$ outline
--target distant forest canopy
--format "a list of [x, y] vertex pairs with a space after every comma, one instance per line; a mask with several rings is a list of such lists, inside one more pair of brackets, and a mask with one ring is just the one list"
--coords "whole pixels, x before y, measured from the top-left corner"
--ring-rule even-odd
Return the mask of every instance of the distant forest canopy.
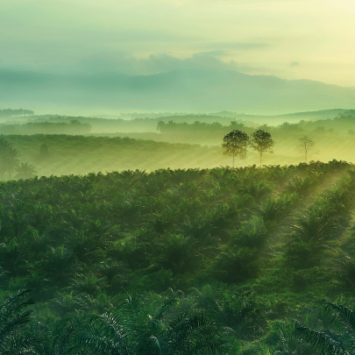
[[72, 120], [68, 122], [32, 122], [17, 124], [0, 124], [0, 134], [9, 135], [17, 135], [44, 134], [89, 134], [91, 131], [91, 126], [86, 123], [82, 123], [78, 120]]
[[355, 114], [353, 115], [344, 115], [331, 119], [311, 121], [302, 120], [296, 123], [285, 122], [277, 126], [273, 126], [265, 124], [257, 126], [255, 125], [249, 125], [243, 122], [235, 121], [231, 121], [228, 125], [224, 125], [218, 122], [208, 123], [197, 121], [190, 123], [184, 122], [182, 123], [171, 121], [166, 122], [162, 121], [158, 122], [157, 128], [160, 133], [164, 135], [170, 135], [172, 139], [186, 138], [201, 140], [199, 139], [208, 138], [214, 140], [219, 144], [220, 136], [233, 129], [242, 129], [249, 133], [255, 129], [255, 127], [267, 129], [274, 134], [283, 137], [289, 138], [293, 136], [305, 133], [319, 134], [330, 133], [351, 134], [355, 133]]
[[[45, 133], [52, 134], [51, 130], [54, 126], [49, 124], [60, 124], [77, 122], [91, 126], [91, 132], [83, 130], [81, 134], [100, 134], [111, 135], [125, 133], [157, 133], [166, 132], [171, 126], [170, 122], [181, 124], [192, 124], [193, 126], [184, 126], [185, 130], [198, 128], [196, 135], [201, 134], [200, 130], [206, 132], [215, 130], [217, 136], [219, 126], [242, 125], [253, 129], [260, 126], [266, 126], [274, 127], [283, 125], [292, 124], [292, 128], [298, 129], [297, 124], [301, 125], [303, 129], [307, 122], [334, 120], [332, 128], [344, 130], [340, 123], [351, 124], [355, 118], [355, 110], [343, 110], [339, 109], [308, 112], [292, 113], [283, 115], [267, 116], [246, 114], [224, 111], [216, 113], [207, 113], [203, 114], [185, 113], [174, 114], [162, 113], [119, 113], [115, 116], [109, 118], [90, 116], [80, 116], [52, 114], [39, 115], [29, 110], [17, 109], [19, 110], [1, 110], [0, 118], [4, 121], [0, 126], [0, 134], [21, 134], [21, 132], [15, 132], [15, 127], [5, 127], [2, 125], [12, 125], [32, 123], [33, 124], [44, 124], [48, 122], [48, 131], [46, 131], [44, 126], [37, 132], [34, 128], [32, 134]], [[70, 134], [64, 125], [61, 131], [58, 126], [54, 133]], [[200, 123], [205, 125], [196, 127], [196, 123]], [[26, 127], [25, 132], [28, 128], [32, 132], [32, 128]], [[340, 117], [344, 121], [337, 121]], [[320, 127], [320, 122], [315, 124]], [[24, 112], [28, 112], [27, 117]], [[179, 125], [179, 130], [183, 127]], [[15, 112], [18, 113], [16, 117]]]
[[192, 123], [198, 121], [211, 123], [218, 122], [225, 124], [235, 120], [247, 122], [264, 123], [270, 124], [288, 122], [297, 122], [301, 120], [312, 120], [329, 119], [344, 116], [355, 116], [355, 109], [333, 109], [295, 112], [291, 112], [279, 114], [257, 114], [245, 112], [233, 111], [203, 112], [194, 112], [184, 111], [178, 112], [160, 111], [141, 111], [137, 112], [131, 111], [122, 111], [116, 110], [110, 113], [90, 113], [66, 114], [57, 112], [55, 113], [40, 113], [30, 109], [18, 108], [0, 108], [0, 117], [8, 117], [24, 115], [32, 115], [28, 119], [41, 120], [68, 120], [77, 119], [81, 120], [90, 119], [88, 120], [103, 119], [113, 120], [120, 119], [130, 121], [135, 120], [139, 120], [143, 121], [147, 119], [161, 121], [188, 122]]
[[0, 117], [5, 117], [22, 116], [26, 116], [33, 115], [34, 113], [34, 111], [26, 109], [0, 109]]

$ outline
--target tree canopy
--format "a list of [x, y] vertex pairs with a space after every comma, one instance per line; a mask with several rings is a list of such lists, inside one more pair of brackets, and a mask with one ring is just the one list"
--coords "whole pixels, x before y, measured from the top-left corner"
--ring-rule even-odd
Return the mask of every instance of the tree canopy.
[[235, 157], [239, 157], [241, 159], [245, 158], [247, 153], [247, 149], [249, 142], [249, 138], [248, 134], [240, 130], [232, 130], [232, 131], [225, 135], [223, 139], [223, 146], [225, 153], [231, 155], [233, 159], [233, 168], [235, 165]]
[[271, 151], [271, 149], [274, 145], [274, 142], [270, 133], [262, 129], [257, 129], [252, 135], [251, 144], [254, 149], [259, 153], [259, 159], [260, 165], [262, 162], [263, 154], [268, 151]]

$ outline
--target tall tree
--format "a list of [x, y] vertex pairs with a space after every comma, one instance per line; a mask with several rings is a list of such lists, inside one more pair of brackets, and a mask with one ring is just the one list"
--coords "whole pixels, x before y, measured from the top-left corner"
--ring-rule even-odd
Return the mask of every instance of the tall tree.
[[225, 153], [232, 156], [233, 165], [233, 169], [235, 165], [235, 157], [240, 157], [238, 158], [243, 159], [246, 157], [247, 149], [249, 142], [249, 138], [248, 134], [240, 130], [233, 130], [224, 136], [223, 141], [223, 146]]
[[259, 129], [252, 134], [252, 138], [251, 143], [252, 147], [259, 153], [259, 161], [260, 165], [262, 164], [262, 160], [264, 152], [270, 151], [274, 144], [274, 142], [270, 133], [261, 129]]
[[308, 160], [308, 155], [309, 151], [312, 147], [314, 145], [314, 141], [309, 137], [308, 136], [304, 136], [300, 138], [300, 141], [304, 150], [305, 158], [305, 162], [309, 161]]

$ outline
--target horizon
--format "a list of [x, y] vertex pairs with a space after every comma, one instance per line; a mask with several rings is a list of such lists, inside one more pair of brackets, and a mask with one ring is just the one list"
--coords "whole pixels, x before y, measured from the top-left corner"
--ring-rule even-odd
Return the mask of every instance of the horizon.
[[204, 1], [198, 0], [126, 0], [120, 1], [104, 0], [99, 3], [92, 0], [60, 0], [50, 3], [44, 0], [3, 0], [0, 6], [0, 44], [2, 51], [0, 62], [0, 107], [28, 107], [39, 112], [113, 114], [120, 112], [210, 112], [227, 111], [274, 115], [290, 112], [311, 111], [336, 108], [353, 109], [355, 104], [355, 52], [352, 45], [355, 39], [355, 26], [352, 19], [355, 14], [355, 7], [350, 0], [326, 1], [235, 0]]
[[[206, 55], [236, 69], [242, 73], [274, 76], [290, 80], [311, 80], [348, 87], [355, 87], [355, 51], [353, 47], [355, 28], [352, 20], [355, 13], [355, 5], [349, 0], [340, 0], [335, 3], [329, 0], [323, 1], [318, 0], [306, 1], [255, 0], [246, 2], [242, 0], [227, 0], [202, 2], [198, 0], [178, 0], [122, 1], [104, 0], [100, 2], [78, 0], [74, 1], [60, 0], [54, 3], [49, 3], [43, 0], [2, 0], [0, 16], [1, 29], [0, 42], [2, 53], [0, 67], [58, 73], [74, 73], [78, 71], [100, 72], [110, 70], [117, 72], [117, 68], [125, 68], [119, 72], [139, 74], [166, 70], [174, 60], [178, 62], [201, 55]], [[157, 63], [148, 63], [152, 59]]]

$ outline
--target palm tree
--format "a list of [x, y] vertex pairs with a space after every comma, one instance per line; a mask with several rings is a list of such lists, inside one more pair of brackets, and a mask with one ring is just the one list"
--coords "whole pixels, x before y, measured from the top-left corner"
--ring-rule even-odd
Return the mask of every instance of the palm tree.
[[325, 311], [333, 318], [332, 325], [333, 323], [332, 329], [316, 330], [309, 328], [297, 322], [296, 323], [296, 333], [302, 339], [309, 343], [317, 354], [346, 355], [354, 354], [355, 348], [355, 311], [347, 306], [330, 303], [325, 303]]
[[26, 352], [30, 353], [31, 345], [30, 339], [22, 337], [20, 332], [30, 319], [31, 312], [27, 307], [32, 304], [29, 298], [29, 290], [19, 291], [15, 296], [7, 298], [0, 306], [0, 354], [20, 354]]
[[121, 323], [119, 313], [104, 313], [103, 315], [97, 316], [92, 316], [89, 320], [87, 324], [81, 325], [79, 323], [79, 329], [76, 335], [75, 341], [76, 345], [74, 346], [81, 354], [82, 350], [86, 354], [126, 355], [133, 354], [133, 352], [129, 351], [126, 332]]
[[296, 333], [313, 347], [315, 351], [315, 354], [334, 355], [351, 355], [343, 346], [341, 342], [337, 339], [335, 335], [328, 331], [322, 331], [314, 330], [303, 325], [299, 323], [296, 323]]

